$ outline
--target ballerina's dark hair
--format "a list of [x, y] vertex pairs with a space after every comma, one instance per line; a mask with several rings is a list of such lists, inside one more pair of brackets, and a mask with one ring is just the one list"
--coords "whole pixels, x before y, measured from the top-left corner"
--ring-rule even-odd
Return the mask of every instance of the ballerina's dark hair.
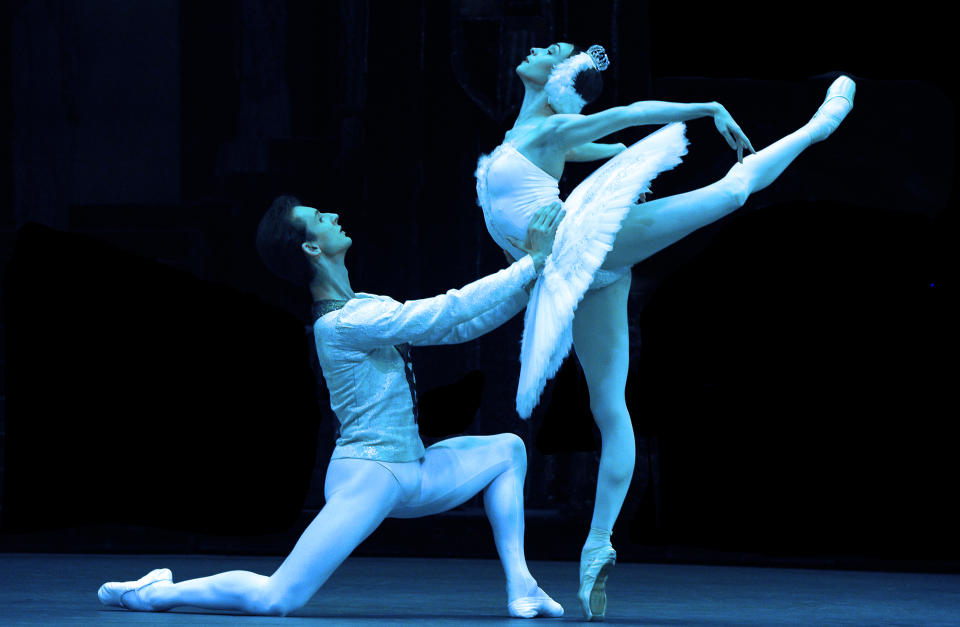
[[259, 223], [256, 235], [256, 247], [262, 261], [273, 274], [292, 283], [303, 286], [309, 285], [313, 277], [313, 269], [301, 248], [302, 243], [306, 241], [307, 235], [305, 227], [292, 219], [292, 208], [302, 204], [294, 195], [281, 195], [274, 200]]
[[[601, 72], [595, 68], [591, 67], [578, 73], [574, 80], [573, 85], [574, 90], [583, 98], [586, 104], [590, 104], [596, 100], [602, 92], [603, 82]], [[573, 49], [568, 58], [572, 57], [587, 50], [574, 44]]]

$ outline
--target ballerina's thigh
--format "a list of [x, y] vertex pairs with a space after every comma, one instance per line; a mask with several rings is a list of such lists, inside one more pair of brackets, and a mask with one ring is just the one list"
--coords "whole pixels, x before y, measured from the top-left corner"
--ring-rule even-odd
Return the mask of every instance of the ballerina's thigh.
[[[521, 351], [521, 371], [517, 397], [517, 411], [523, 419], [529, 417], [548, 379], [555, 374], [572, 345], [571, 325], [576, 307], [588, 289], [609, 285], [629, 271], [629, 267], [601, 271], [605, 255], [611, 249], [624, 217], [641, 193], [649, 191], [649, 182], [658, 174], [679, 164], [687, 149], [684, 124], [675, 122], [664, 127], [631, 146], [598, 169], [572, 191], [564, 203], [566, 215], [557, 232], [552, 254], [541, 277], [537, 281], [526, 311]], [[558, 181], [533, 163], [508, 141], [480, 159], [476, 173], [478, 196], [488, 231], [497, 244], [517, 258], [525, 254], [510, 243], [509, 238], [522, 239], [531, 218], [538, 208], [559, 199]]]

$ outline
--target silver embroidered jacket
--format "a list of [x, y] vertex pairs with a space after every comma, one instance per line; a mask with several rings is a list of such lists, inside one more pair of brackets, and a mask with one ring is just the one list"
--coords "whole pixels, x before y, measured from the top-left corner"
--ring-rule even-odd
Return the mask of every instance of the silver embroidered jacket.
[[439, 296], [400, 303], [388, 297], [359, 293], [341, 308], [319, 317], [314, 324], [314, 334], [319, 362], [329, 390], [331, 406], [340, 423], [340, 433], [332, 458], [348, 457], [393, 462], [417, 461], [425, 454], [414, 415], [411, 388], [406, 375], [404, 358], [395, 346], [400, 344], [425, 345], [461, 343], [483, 335], [509, 320], [525, 306], [528, 299], [524, 286], [536, 276], [532, 259], [527, 256], [501, 271]]

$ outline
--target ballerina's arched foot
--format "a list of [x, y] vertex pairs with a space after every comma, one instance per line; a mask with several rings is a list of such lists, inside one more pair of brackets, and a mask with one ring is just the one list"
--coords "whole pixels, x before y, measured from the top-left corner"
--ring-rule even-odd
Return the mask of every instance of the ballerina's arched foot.
[[139, 592], [148, 586], [162, 582], [172, 583], [172, 573], [168, 568], [154, 570], [136, 581], [120, 582], [108, 582], [102, 585], [98, 592], [98, 598], [103, 605], [122, 607], [126, 609], [141, 611], [155, 611], [151, 605], [140, 598]]
[[829, 86], [824, 102], [811, 119], [807, 126], [812, 143], [822, 141], [834, 132], [852, 108], [856, 89], [856, 83], [848, 76], [842, 75]]
[[508, 611], [512, 617], [523, 618], [533, 618], [538, 616], [545, 617], [561, 617], [564, 612], [562, 606], [547, 595], [543, 590], [538, 587], [536, 591], [535, 595], [516, 599], [508, 604]]
[[578, 598], [585, 617], [588, 621], [603, 619], [605, 615], [606, 603], [605, 585], [610, 572], [616, 562], [616, 553], [611, 545], [607, 544], [592, 548], [585, 548], [581, 554], [580, 577], [580, 586], [578, 594]]

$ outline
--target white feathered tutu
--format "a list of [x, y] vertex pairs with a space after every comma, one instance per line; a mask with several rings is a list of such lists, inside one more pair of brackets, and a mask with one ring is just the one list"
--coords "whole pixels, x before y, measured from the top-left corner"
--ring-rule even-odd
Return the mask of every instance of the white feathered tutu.
[[[641, 194], [649, 191], [649, 184], [660, 172], [671, 169], [680, 163], [688, 144], [683, 123], [671, 123], [632, 145], [600, 167], [574, 189], [563, 203], [566, 215], [558, 228], [551, 255], [533, 289], [526, 309], [520, 355], [521, 367], [515, 408], [522, 419], [529, 418], [548, 380], [554, 376], [572, 346], [572, 322], [576, 308], [613, 245], [623, 219]], [[520, 182], [531, 188], [514, 197], [488, 178], [497, 160], [511, 153], [504, 143], [490, 154], [480, 158], [476, 172], [478, 197], [489, 232], [500, 246], [520, 257], [525, 254], [509, 244], [504, 235], [510, 235], [522, 241], [531, 215], [537, 208], [557, 199], [556, 181], [541, 171], [539, 184], [536, 165]], [[500, 169], [508, 179], [517, 172], [504, 169], [504, 161]], [[526, 164], [533, 165], [513, 149]], [[530, 167], [518, 160], [517, 167]]]

